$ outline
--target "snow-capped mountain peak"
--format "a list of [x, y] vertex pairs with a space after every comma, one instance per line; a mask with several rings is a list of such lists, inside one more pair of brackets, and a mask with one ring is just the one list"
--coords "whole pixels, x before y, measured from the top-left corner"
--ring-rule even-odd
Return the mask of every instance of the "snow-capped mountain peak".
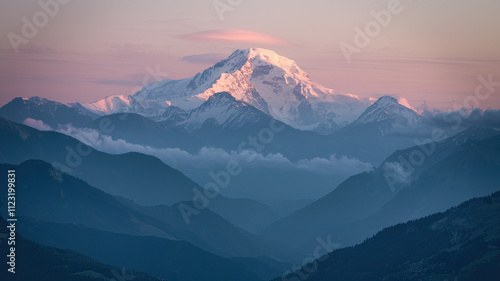
[[190, 131], [198, 130], [207, 121], [209, 121], [224, 128], [238, 128], [250, 123], [255, 123], [267, 117], [267, 115], [253, 107], [243, 102], [236, 100], [229, 92], [221, 92], [213, 95], [205, 102], [198, 107], [188, 112], [179, 108], [172, 107], [167, 110], [163, 116], [162, 121], [169, 126], [178, 126]]
[[296, 62], [288, 58], [278, 55], [275, 51], [259, 48], [252, 48], [248, 49], [238, 50], [233, 54], [237, 55], [241, 55], [247, 58], [247, 60], [252, 62], [254, 66], [265, 65], [272, 65], [287, 71], [289, 75], [290, 74], [294, 74], [301, 75], [309, 79], [307, 73], [297, 66]]
[[421, 118], [421, 116], [411, 109], [407, 107], [402, 105], [394, 98], [390, 96], [384, 96], [380, 98], [363, 113], [353, 124], [365, 124], [369, 123], [382, 121], [390, 119], [396, 119], [411, 123], [417, 123]]
[[379, 107], [384, 106], [384, 105], [389, 106], [397, 104], [399, 104], [398, 100], [393, 97], [386, 95], [381, 97], [374, 103], [377, 103]]
[[112, 95], [100, 100], [83, 105], [86, 109], [97, 113], [100, 112], [106, 114], [122, 112], [126, 111], [132, 105], [133, 101], [131, 97], [120, 95]]
[[305, 71], [300, 68], [294, 61], [278, 54], [273, 51], [259, 48], [237, 49], [230, 56], [190, 78], [178, 80], [165, 80], [149, 84], [137, 93], [131, 96], [112, 96], [94, 103], [81, 105], [86, 109], [100, 115], [121, 112], [133, 112], [160, 120], [169, 106], [174, 106], [186, 111], [190, 111], [200, 106], [216, 93], [227, 92], [237, 100], [254, 107], [266, 114], [295, 128], [306, 130], [312, 130], [318, 127], [327, 128], [341, 127], [355, 120], [372, 102], [368, 99], [362, 99], [352, 94], [338, 94], [333, 90], [312, 81]]
[[52, 101], [50, 101], [46, 98], [35, 96], [31, 96], [33, 97], [22, 97], [21, 99], [24, 101], [29, 101], [35, 103], [39, 105], [45, 104]]
[[336, 94], [334, 90], [326, 88], [312, 81], [305, 71], [298, 66], [295, 61], [279, 55], [274, 51], [258, 48], [236, 50], [230, 56], [191, 78], [180, 80], [166, 80], [150, 84], [132, 97], [138, 101], [155, 100], [163, 102], [168, 100], [173, 105], [188, 110], [196, 108], [217, 92], [228, 92], [237, 100], [244, 102], [281, 121], [300, 129], [314, 129], [327, 118], [338, 124], [346, 124], [356, 119], [371, 103], [368, 99], [360, 99], [356, 96]]
[[151, 117], [156, 117], [161, 115], [170, 105], [168, 102], [148, 101], [138, 101], [132, 96], [116, 95], [112, 95], [103, 99], [90, 103], [80, 103], [74, 104], [78, 107], [81, 107], [88, 111], [98, 115], [107, 115], [117, 113], [136, 113], [144, 116]]

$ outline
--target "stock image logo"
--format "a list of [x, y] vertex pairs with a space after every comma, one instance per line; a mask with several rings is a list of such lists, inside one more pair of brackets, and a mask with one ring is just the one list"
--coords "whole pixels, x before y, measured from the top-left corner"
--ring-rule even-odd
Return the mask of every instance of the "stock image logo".
[[376, 1], [217, 0], [203, 1], [93, 1], [39, 0], [1, 2], [0, 81], [0, 253], [3, 265], [0, 280], [226, 281], [421, 280], [451, 281], [472, 280], [497, 281], [500, 268], [500, 85], [498, 20], [500, 5], [496, 2], [384, 0]]

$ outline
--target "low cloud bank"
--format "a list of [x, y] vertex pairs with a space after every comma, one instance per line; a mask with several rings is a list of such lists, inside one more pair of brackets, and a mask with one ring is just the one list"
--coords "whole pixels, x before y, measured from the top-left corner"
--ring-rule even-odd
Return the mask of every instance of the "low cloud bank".
[[72, 137], [98, 150], [112, 154], [120, 154], [130, 152], [137, 152], [150, 155], [157, 157], [167, 164], [182, 171], [186, 169], [193, 169], [212, 170], [231, 161], [237, 161], [242, 168], [249, 167], [254, 167], [285, 170], [304, 170], [319, 174], [344, 176], [354, 174], [371, 169], [372, 165], [361, 161], [355, 158], [351, 158], [343, 156], [330, 155], [329, 158], [322, 158], [304, 159], [294, 162], [281, 154], [277, 153], [264, 155], [255, 153], [251, 151], [244, 151], [240, 152], [232, 151], [228, 152], [221, 148], [203, 147], [195, 155], [178, 148], [158, 148], [136, 144], [133, 144], [121, 139], [115, 140], [109, 136], [100, 134], [97, 130], [86, 128], [76, 128], [70, 125], [59, 126], [57, 129], [52, 128], [41, 121], [27, 118], [23, 123], [34, 128], [45, 131], [50, 130], [56, 131]]

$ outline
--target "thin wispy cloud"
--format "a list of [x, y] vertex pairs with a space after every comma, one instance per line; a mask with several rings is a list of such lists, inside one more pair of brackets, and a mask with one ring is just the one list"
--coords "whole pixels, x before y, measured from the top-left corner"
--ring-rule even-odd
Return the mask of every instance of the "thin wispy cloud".
[[105, 42], [99, 46], [104, 50], [112, 53], [119, 54], [129, 55], [140, 54], [144, 54], [159, 53], [161, 52], [158, 47], [148, 44], [141, 44], [129, 42], [123, 44], [114, 42]]
[[210, 53], [208, 54], [204, 54], [194, 55], [184, 56], [181, 60], [189, 63], [198, 64], [214, 64], [222, 60], [228, 56], [225, 54], [220, 54]]
[[179, 37], [186, 40], [202, 41], [209, 42], [234, 42], [258, 44], [273, 46], [291, 46], [295, 44], [285, 39], [276, 36], [254, 31], [247, 30], [231, 29], [227, 29], [223, 30], [210, 30], [199, 32], [186, 34]]
[[171, 166], [182, 171], [189, 171], [193, 169], [197, 169], [202, 171], [209, 170], [215, 165], [221, 165], [225, 166], [229, 161], [237, 161], [243, 168], [258, 167], [260, 168], [265, 167], [271, 169], [297, 171], [308, 171], [316, 174], [340, 176], [347, 176], [372, 169], [372, 165], [353, 158], [342, 156], [331, 155], [327, 158], [321, 158], [303, 159], [296, 161], [291, 160], [279, 153], [272, 153], [265, 155], [246, 150], [241, 152], [233, 151], [227, 151], [221, 148], [207, 147], [201, 147], [198, 153], [193, 154], [178, 148], [159, 148], [131, 143], [121, 139], [114, 139], [107, 135], [102, 135], [98, 131], [87, 128], [76, 128], [70, 125], [59, 126], [58, 128], [52, 128], [40, 120], [27, 118], [23, 124], [42, 131], [55, 131], [72, 137], [98, 150], [112, 154], [119, 154], [131, 152], [136, 152], [154, 156]]
[[138, 85], [139, 82], [131, 80], [113, 79], [104, 79], [100, 80], [96, 80], [93, 82], [98, 84], [113, 85], [121, 85], [130, 86], [134, 86]]

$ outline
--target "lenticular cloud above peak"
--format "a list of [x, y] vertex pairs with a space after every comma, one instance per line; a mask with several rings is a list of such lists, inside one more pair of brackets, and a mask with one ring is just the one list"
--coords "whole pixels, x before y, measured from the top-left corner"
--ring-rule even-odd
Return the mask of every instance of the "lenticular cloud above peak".
[[198, 107], [212, 95], [219, 92], [228, 92], [238, 100], [253, 106], [266, 114], [295, 128], [305, 130], [313, 130], [324, 123], [335, 124], [337, 128], [353, 121], [373, 102], [369, 99], [363, 99], [351, 94], [340, 94], [315, 82], [291, 59], [281, 56], [274, 51], [260, 48], [236, 49], [230, 56], [191, 78], [176, 80], [165, 80], [149, 84], [140, 91], [132, 96], [120, 98], [116, 96], [106, 98], [102, 101], [80, 105], [88, 110], [99, 115], [123, 112], [137, 113], [148, 117], [157, 118], [163, 114], [169, 105], [188, 110]]
[[289, 46], [294, 45], [289, 41], [279, 37], [259, 32], [247, 30], [231, 29], [226, 29], [222, 30], [210, 30], [187, 34], [181, 36], [181, 38], [186, 40], [205, 41], [213, 41], [236, 42], [245, 42], [255, 44], [269, 45], [276, 46]]

